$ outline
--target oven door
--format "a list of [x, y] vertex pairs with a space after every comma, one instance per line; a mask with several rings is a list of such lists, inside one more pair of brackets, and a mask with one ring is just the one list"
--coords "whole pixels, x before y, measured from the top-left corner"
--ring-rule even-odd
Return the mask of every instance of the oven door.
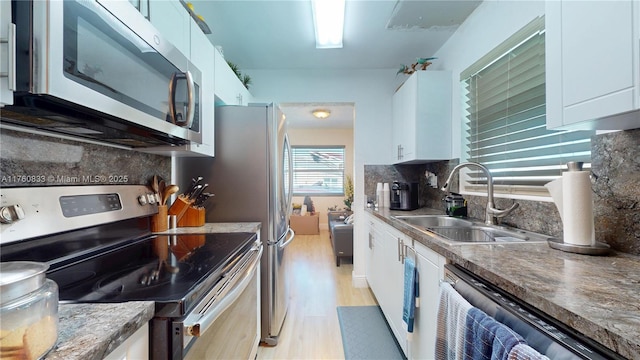
[[181, 323], [174, 323], [174, 328], [182, 328], [183, 359], [202, 359], [254, 359], [259, 341], [260, 297], [260, 260], [262, 253], [262, 246], [259, 242], [256, 246], [235, 265], [212, 290]]
[[[190, 61], [162, 36], [128, 1], [87, 1], [71, 0], [67, 1], [14, 1], [17, 26], [20, 34], [31, 34], [31, 38], [19, 39], [17, 55], [18, 91], [28, 99], [24, 102], [36, 107], [38, 101], [43, 101], [40, 95], [63, 106], [70, 105], [75, 109], [91, 109], [136, 125], [159, 131], [170, 136], [201, 143], [200, 100], [199, 86], [202, 74]], [[73, 128], [87, 127], [91, 129], [91, 124], [82, 124]]]

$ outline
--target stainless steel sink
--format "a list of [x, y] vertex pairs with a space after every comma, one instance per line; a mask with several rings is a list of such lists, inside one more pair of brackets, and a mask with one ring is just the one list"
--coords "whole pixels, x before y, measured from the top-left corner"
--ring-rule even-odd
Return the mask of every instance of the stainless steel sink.
[[513, 243], [536, 242], [547, 241], [551, 237], [544, 235], [508, 227], [487, 225], [481, 222], [476, 222], [464, 219], [438, 215], [409, 215], [405, 216], [394, 216], [395, 219], [402, 221], [406, 223], [413, 228], [431, 235], [435, 233], [442, 239], [451, 244], [484, 243]]
[[473, 225], [473, 222], [466, 220], [447, 216], [437, 215], [412, 215], [407, 216], [395, 216], [396, 219], [403, 221], [410, 225], [422, 227], [426, 228], [435, 227], [451, 226], [464, 227], [469, 227]]
[[475, 243], [480, 242], [519, 242], [529, 240], [529, 237], [521, 233], [514, 231], [507, 231], [485, 226], [472, 226], [468, 227], [431, 227], [430, 230], [443, 237], [449, 240], [460, 242], [471, 242]]

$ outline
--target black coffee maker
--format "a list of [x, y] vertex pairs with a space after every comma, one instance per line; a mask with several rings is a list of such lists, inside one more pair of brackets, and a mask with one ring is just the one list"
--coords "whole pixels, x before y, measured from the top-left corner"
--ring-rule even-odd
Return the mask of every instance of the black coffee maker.
[[418, 182], [406, 183], [402, 182], [394, 181], [391, 188], [390, 210], [414, 210], [418, 208]]

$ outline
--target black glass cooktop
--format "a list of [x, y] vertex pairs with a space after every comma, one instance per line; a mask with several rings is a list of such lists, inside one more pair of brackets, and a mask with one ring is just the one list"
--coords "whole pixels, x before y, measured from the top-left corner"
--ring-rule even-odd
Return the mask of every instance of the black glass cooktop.
[[48, 263], [47, 277], [55, 281], [59, 288], [59, 297], [62, 302], [99, 302], [156, 301], [156, 314], [163, 316], [180, 316], [187, 312], [221, 277], [226, 266], [249, 251], [257, 238], [256, 233], [217, 233], [180, 235], [153, 235], [148, 229], [148, 220], [132, 219], [4, 245], [0, 248], [0, 261], [35, 261]]
[[59, 268], [47, 273], [47, 277], [55, 281], [59, 287], [60, 300], [78, 302], [113, 302], [143, 300], [152, 300], [158, 302], [176, 302], [183, 301], [205, 280], [210, 282], [220, 277], [225, 265], [242, 255], [251, 248], [257, 236], [252, 233], [215, 233], [211, 234], [169, 235], [157, 235], [104, 252], [97, 256]]

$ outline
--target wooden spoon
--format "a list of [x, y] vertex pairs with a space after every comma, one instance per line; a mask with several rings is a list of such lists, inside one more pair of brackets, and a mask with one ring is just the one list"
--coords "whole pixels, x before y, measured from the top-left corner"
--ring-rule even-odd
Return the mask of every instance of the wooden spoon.
[[179, 188], [177, 185], [173, 184], [167, 186], [166, 187], [162, 195], [162, 205], [166, 205], [168, 200], [171, 195], [178, 192]]
[[154, 193], [158, 193], [159, 187], [158, 176], [154, 174], [151, 183], [151, 187], [154, 192]]

